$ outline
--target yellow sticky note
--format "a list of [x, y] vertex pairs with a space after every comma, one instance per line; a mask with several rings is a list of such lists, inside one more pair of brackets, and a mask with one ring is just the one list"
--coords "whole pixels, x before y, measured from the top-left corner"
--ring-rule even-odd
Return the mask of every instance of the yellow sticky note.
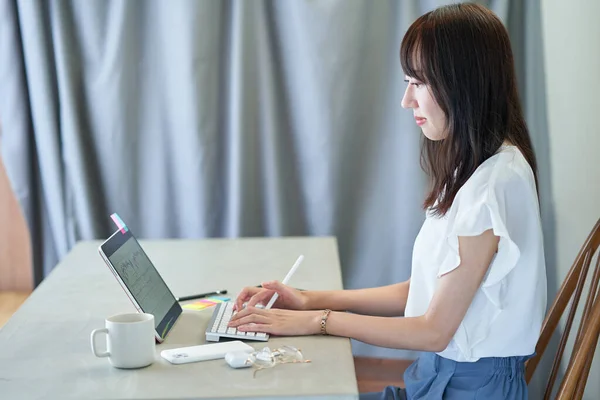
[[192, 310], [201, 310], [215, 305], [224, 301], [228, 301], [230, 298], [222, 297], [211, 297], [213, 298], [202, 299], [192, 303], [184, 304], [181, 308]]

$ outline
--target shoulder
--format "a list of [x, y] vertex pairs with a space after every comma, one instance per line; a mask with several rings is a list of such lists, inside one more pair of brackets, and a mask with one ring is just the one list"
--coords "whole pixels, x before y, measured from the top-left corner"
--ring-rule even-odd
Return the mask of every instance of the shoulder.
[[455, 200], [462, 201], [485, 201], [491, 197], [518, 196], [516, 197], [535, 195], [536, 192], [534, 175], [528, 163], [517, 147], [513, 146], [503, 146], [497, 153], [482, 163], [467, 181], [459, 191]]

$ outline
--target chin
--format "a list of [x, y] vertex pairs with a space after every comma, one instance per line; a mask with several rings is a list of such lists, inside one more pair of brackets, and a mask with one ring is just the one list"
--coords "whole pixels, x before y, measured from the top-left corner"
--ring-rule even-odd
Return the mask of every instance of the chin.
[[431, 132], [430, 130], [422, 128], [422, 132], [424, 136], [428, 139], [432, 141], [440, 141], [444, 139], [445, 139], [446, 135], [438, 133], [439, 132]]
[[423, 135], [428, 139], [432, 141], [439, 141], [444, 139], [444, 137], [442, 136], [437, 135], [433, 135], [429, 134], [424, 131], [423, 130]]

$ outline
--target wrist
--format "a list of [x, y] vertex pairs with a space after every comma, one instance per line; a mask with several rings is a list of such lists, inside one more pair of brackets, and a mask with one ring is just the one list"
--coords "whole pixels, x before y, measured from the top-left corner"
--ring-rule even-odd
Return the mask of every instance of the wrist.
[[320, 312], [319, 325], [319, 334], [324, 335], [329, 335], [329, 333], [327, 329], [327, 323], [332, 310], [328, 309], [326, 309]]
[[309, 335], [319, 335], [320, 333], [320, 323], [321, 319], [322, 311], [313, 310], [311, 311], [306, 311], [310, 313], [311, 313], [312, 316], [310, 326], [310, 330]]
[[314, 310], [315, 308], [313, 307], [314, 299], [312, 298], [314, 293], [313, 291], [304, 291], [302, 292], [303, 300], [302, 309], [306, 311], [310, 310]]

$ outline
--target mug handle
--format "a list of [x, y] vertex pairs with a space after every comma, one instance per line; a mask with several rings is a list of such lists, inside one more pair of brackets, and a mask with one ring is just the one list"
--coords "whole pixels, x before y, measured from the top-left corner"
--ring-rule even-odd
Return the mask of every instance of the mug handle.
[[108, 334], [108, 329], [104, 328], [100, 329], [96, 329], [91, 332], [90, 341], [91, 339], [91, 347], [92, 351], [96, 357], [107, 357], [111, 354], [107, 351], [100, 353], [97, 350], [95, 343], [95, 336], [100, 333], [103, 333]]

